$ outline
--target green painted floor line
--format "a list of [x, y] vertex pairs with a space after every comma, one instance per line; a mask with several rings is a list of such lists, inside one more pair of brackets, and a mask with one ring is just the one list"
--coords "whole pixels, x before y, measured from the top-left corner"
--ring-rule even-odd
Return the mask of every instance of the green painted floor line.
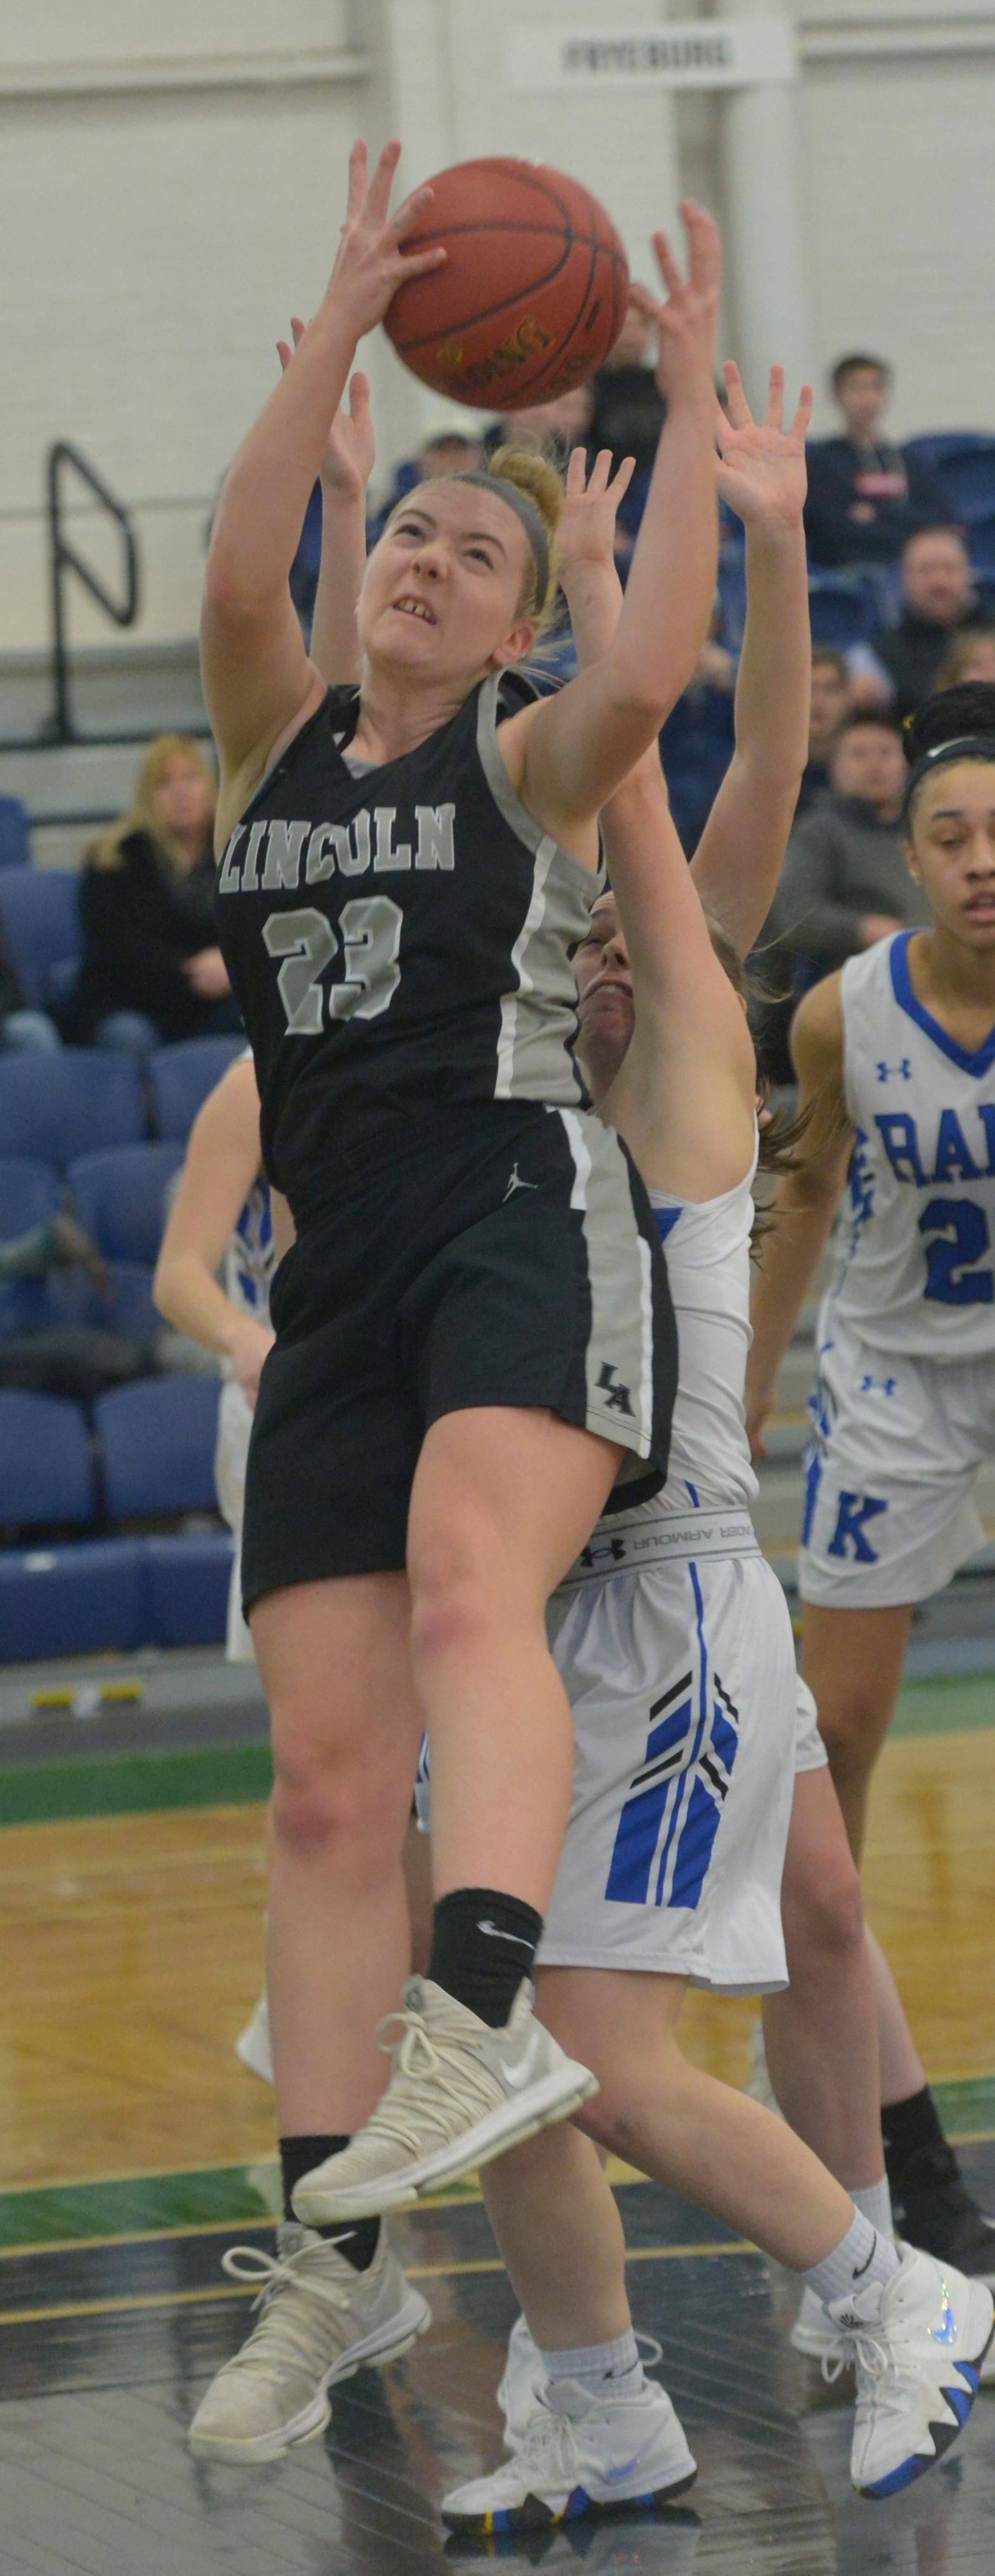
[[[162, 2174], [145, 2174], [0, 2192], [0, 2253], [86, 2243], [130, 2240], [237, 2225], [262, 2227], [280, 2213], [279, 2165], [275, 2158], [251, 2166], [233, 2165]], [[933, 2087], [942, 2124], [952, 2138], [995, 2137], [995, 2074]], [[438, 2196], [439, 2204], [480, 2199], [476, 2177], [470, 2176]]]
[[995, 1673], [987, 1674], [963, 1674], [912, 1679], [905, 1682], [899, 1694], [891, 1731], [897, 1738], [943, 1732], [974, 1731], [995, 1726]]
[[0, 1767], [0, 1826], [107, 1815], [265, 1801], [273, 1784], [269, 1746], [259, 1742], [246, 1745], [78, 1759], [62, 1763]]

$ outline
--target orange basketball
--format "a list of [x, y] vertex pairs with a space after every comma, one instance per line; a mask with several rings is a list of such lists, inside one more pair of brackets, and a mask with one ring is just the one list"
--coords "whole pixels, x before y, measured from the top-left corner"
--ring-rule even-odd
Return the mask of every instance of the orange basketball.
[[599, 367], [619, 335], [627, 303], [628, 271], [623, 244], [599, 201], [577, 181], [544, 165], [513, 158], [487, 157], [457, 165], [431, 179], [435, 202], [402, 247], [408, 251], [444, 244], [446, 264], [400, 286], [385, 317], [385, 330], [408, 369], [436, 391], [476, 407], [510, 410], [549, 400], [585, 382]]

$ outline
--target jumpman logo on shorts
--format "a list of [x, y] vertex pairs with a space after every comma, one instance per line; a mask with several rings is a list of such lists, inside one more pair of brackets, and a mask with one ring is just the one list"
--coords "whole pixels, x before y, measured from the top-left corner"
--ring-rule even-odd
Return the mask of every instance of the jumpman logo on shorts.
[[502, 1202], [503, 1205], [515, 1191], [535, 1190], [539, 1186], [520, 1179], [517, 1160], [512, 1168]]

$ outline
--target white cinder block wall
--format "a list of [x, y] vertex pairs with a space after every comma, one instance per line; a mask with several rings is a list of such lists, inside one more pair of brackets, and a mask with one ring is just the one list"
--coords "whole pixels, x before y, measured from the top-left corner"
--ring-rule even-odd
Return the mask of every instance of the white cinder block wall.
[[[44, 450], [55, 435], [75, 438], [138, 515], [145, 567], [144, 637], [188, 636], [195, 626], [205, 520], [226, 461], [274, 377], [274, 341], [293, 309], [312, 310], [334, 256], [351, 135], [401, 133], [408, 184], [448, 161], [495, 149], [546, 157], [583, 176], [608, 202], [640, 273], [647, 274], [646, 236], [688, 186], [723, 209], [724, 103], [715, 96], [602, 92], [587, 97], [527, 95], [508, 87], [506, 38], [513, 27], [556, 23], [609, 35], [662, 18], [722, 14], [691, 1], [545, 0], [359, 0], [236, 0], [6, 0], [0, 16], [0, 312], [7, 398], [0, 411], [0, 652], [42, 643], [46, 611], [41, 485]], [[995, 7], [965, 0], [788, 0], [801, 40], [801, 77], [794, 95], [800, 178], [798, 208], [812, 361], [819, 379], [842, 346], [868, 342], [897, 365], [896, 429], [995, 425], [995, 345], [990, 328], [995, 234]], [[407, 378], [380, 336], [368, 348], [384, 470], [445, 410]], [[723, 352], [739, 355], [732, 293], [723, 316]], [[73, 613], [79, 638], [107, 632], [84, 604]]]

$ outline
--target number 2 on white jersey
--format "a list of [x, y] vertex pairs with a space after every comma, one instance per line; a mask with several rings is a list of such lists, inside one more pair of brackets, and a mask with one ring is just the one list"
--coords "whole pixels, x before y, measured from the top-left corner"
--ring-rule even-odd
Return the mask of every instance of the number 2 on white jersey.
[[[344, 962], [343, 979], [328, 989], [328, 1019], [339, 1021], [353, 1017], [371, 1019], [387, 1010], [400, 980], [398, 957], [403, 917], [400, 907], [386, 896], [353, 899], [344, 906], [340, 919]], [[320, 979], [340, 944], [328, 917], [312, 906], [271, 914], [263, 927], [263, 941], [271, 958], [282, 960], [276, 980], [287, 1018], [287, 1034], [320, 1034], [325, 1024], [324, 997]]]

